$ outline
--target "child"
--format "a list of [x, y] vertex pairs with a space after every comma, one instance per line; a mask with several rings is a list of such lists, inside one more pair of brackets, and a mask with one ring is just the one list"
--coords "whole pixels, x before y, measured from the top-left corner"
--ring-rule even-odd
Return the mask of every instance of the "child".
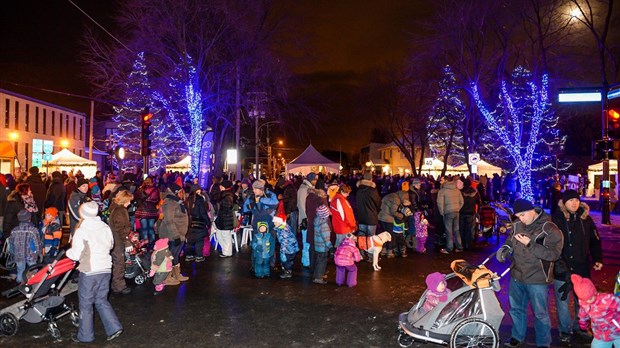
[[405, 241], [404, 233], [407, 229], [406, 222], [409, 218], [409, 217], [413, 215], [410, 207], [411, 203], [407, 200], [403, 200], [402, 205], [399, 205], [398, 212], [403, 216], [402, 218], [394, 217], [393, 229], [391, 246], [393, 250], [393, 254], [391, 253], [388, 255], [397, 255], [401, 257], [407, 257], [407, 247]]
[[47, 260], [45, 260], [51, 262], [53, 258], [57, 255], [58, 250], [62, 236], [62, 232], [57, 208], [53, 207], [45, 208], [45, 213], [44, 218], [42, 224], [42, 231], [44, 239], [44, 254]]
[[579, 326], [581, 330], [587, 330], [587, 321], [591, 321], [591, 326], [594, 338], [590, 347], [598, 348], [599, 347], [620, 347], [620, 298], [616, 297], [611, 294], [599, 294], [591, 280], [587, 278], [583, 278], [576, 274], [572, 274], [571, 278], [576, 296], [579, 298]]
[[273, 219], [274, 227], [277, 234], [277, 238], [280, 245], [280, 257], [284, 271], [280, 276], [281, 279], [288, 279], [292, 278], [292, 270], [295, 257], [299, 249], [298, 243], [296, 237], [292, 232], [290, 226], [286, 223], [285, 216], [277, 215]]
[[425, 217], [424, 212], [417, 212], [414, 214], [416, 237], [417, 241], [416, 250], [418, 253], [426, 253], [425, 243], [428, 236], [428, 221]]
[[[169, 275], [172, 270], [172, 255], [168, 247], [168, 238], [161, 238], [155, 242], [153, 252], [151, 256], [151, 267], [149, 276], [153, 278], [153, 283], [155, 286], [155, 290], [154, 295], [158, 295], [162, 293], [165, 287], [168, 283], [167, 280]], [[178, 280], [176, 284], [179, 284]]]
[[430, 273], [426, 278], [427, 289], [425, 301], [423, 305], [423, 309], [427, 311], [431, 310], [441, 302], [447, 301], [448, 297], [451, 292], [447, 287], [445, 279], [445, 275], [438, 272]]
[[314, 246], [315, 264], [313, 278], [313, 283], [321, 284], [323, 285], [328, 283], [324, 278], [326, 271], [329, 250], [332, 248], [331, 237], [331, 229], [329, 219], [331, 212], [325, 201], [316, 210], [316, 215], [314, 221]]
[[17, 215], [19, 225], [13, 228], [8, 240], [11, 253], [16, 263], [16, 280], [20, 285], [24, 280], [22, 276], [26, 267], [37, 263], [38, 257], [41, 252], [41, 244], [39, 232], [31, 222], [32, 214], [28, 211], [22, 208]]
[[336, 275], [336, 284], [341, 287], [344, 283], [346, 273], [348, 270], [347, 283], [347, 287], [353, 287], [357, 285], [357, 267], [355, 263], [361, 261], [361, 254], [355, 244], [355, 235], [349, 234], [341, 243], [341, 244], [337, 249], [335, 253]]
[[275, 241], [273, 236], [269, 231], [269, 223], [265, 221], [257, 221], [257, 232], [252, 240], [253, 260], [253, 266], [256, 278], [265, 278], [270, 276], [270, 258], [274, 255]]

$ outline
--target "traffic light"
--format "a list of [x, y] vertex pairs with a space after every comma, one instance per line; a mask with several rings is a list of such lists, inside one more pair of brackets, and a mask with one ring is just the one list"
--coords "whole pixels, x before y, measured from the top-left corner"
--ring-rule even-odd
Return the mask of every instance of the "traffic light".
[[150, 136], [152, 132], [150, 128], [152, 124], [150, 119], [154, 116], [149, 112], [149, 108], [147, 106], [141, 114], [141, 156], [149, 156], [151, 153], [151, 143]]

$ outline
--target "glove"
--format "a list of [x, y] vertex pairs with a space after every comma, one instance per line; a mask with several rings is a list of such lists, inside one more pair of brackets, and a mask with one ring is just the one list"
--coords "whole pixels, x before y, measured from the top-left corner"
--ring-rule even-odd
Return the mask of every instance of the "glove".
[[573, 285], [571, 281], [569, 280], [568, 280], [557, 290], [561, 293], [562, 293], [561, 299], [562, 301], [566, 301], [568, 297], [568, 295], [573, 289]]
[[130, 253], [133, 251], [133, 246], [129, 246], [125, 247], [125, 252]]
[[280, 254], [280, 259], [282, 263], [285, 263], [287, 260], [286, 254], [282, 252]]
[[511, 258], [512, 249], [511, 247], [507, 245], [503, 245], [496, 253], [496, 259], [500, 262], [505, 262], [506, 260]]
[[305, 219], [302, 219], [302, 221], [300, 225], [300, 230], [307, 230], [307, 218], [303, 218]]

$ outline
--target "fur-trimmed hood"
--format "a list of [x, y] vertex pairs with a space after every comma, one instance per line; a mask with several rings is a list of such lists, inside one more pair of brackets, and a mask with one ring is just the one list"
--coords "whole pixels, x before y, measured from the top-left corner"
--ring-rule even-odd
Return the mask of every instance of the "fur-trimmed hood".
[[[589, 215], [589, 211], [590, 211], [589, 205], [583, 202], [580, 202], [580, 205], [577, 211], [577, 215], [583, 220], [586, 220]], [[558, 203], [558, 208], [559, 206], [560, 210], [564, 216], [565, 219], [568, 220], [570, 219], [570, 213], [561, 199]]]
[[357, 182], [356, 185], [358, 188], [362, 185], [368, 186], [374, 188], [376, 188], [376, 184], [372, 181], [370, 180], [362, 179]]

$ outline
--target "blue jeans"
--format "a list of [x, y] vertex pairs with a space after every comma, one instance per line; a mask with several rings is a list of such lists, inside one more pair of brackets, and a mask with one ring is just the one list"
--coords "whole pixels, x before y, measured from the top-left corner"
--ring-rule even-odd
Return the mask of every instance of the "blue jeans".
[[459, 231], [459, 212], [452, 212], [450, 213], [444, 213], [443, 218], [446, 236], [446, 249], [451, 252], [455, 246], [460, 250], [462, 249], [461, 237]]
[[509, 291], [510, 313], [513, 323], [511, 337], [522, 342], [525, 340], [528, 323], [527, 312], [528, 303], [530, 303], [534, 316], [534, 325], [536, 341], [536, 346], [550, 346], [552, 341], [551, 336], [551, 325], [548, 308], [548, 284], [525, 284], [517, 281], [511, 278]]
[[617, 348], [618, 347], [620, 347], [620, 338], [616, 339], [612, 341], [604, 341], [594, 338], [591, 344], [591, 348], [612, 348], [612, 344], [613, 345]]
[[293, 234], [293, 235], [297, 235], [298, 225], [298, 211], [292, 211], [288, 216], [287, 220], [286, 220], [290, 227]]
[[154, 229], [155, 219], [140, 219], [140, 237], [143, 241], [144, 240], [148, 239], [149, 243], [153, 243], [155, 240], [155, 233]]
[[358, 227], [360, 232], [367, 236], [372, 236], [376, 234], [377, 225], [371, 225], [359, 224]]
[[34, 262], [20, 261], [22, 262], [16, 262], [16, 279], [17, 283], [21, 283], [22, 281], [26, 282], [28, 280], [26, 279], [22, 279], [23, 274], [26, 268], [28, 267], [36, 264], [36, 261]]
[[[562, 294], [558, 289], [565, 284], [565, 281], [559, 280], [554, 280], [554, 288], [556, 303], [559, 327], [558, 328], [561, 333], [572, 334], [575, 330], [579, 330], [578, 320], [579, 302], [573, 291], [569, 292], [567, 299], [564, 301], [561, 300]], [[574, 304], [574, 315], [571, 316], [570, 310], [569, 306], [571, 297], [573, 298]]]
[[93, 305], [95, 306], [99, 315], [107, 336], [112, 335], [123, 328], [107, 298], [108, 296], [111, 277], [111, 273], [106, 273], [91, 275], [80, 273], [79, 276], [78, 288], [79, 308], [80, 312], [79, 329], [77, 337], [80, 342], [91, 342], [95, 340], [94, 329], [94, 314]]

